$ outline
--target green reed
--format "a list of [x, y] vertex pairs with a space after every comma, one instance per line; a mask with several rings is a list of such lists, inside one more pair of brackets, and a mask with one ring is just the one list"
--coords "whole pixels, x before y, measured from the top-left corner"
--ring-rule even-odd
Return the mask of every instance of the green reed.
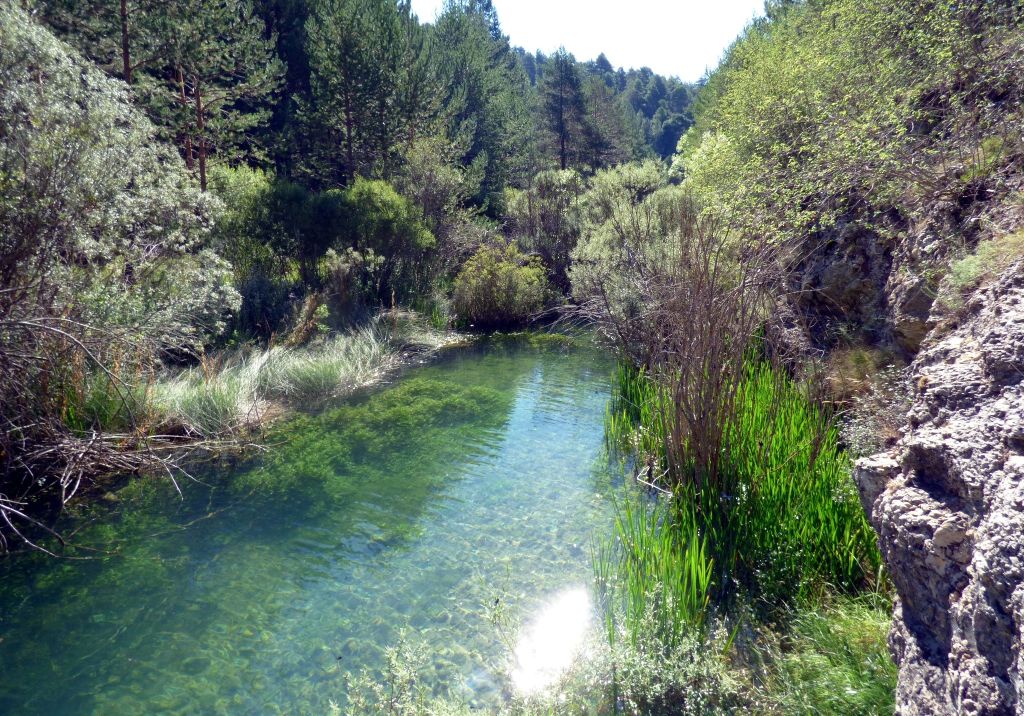
[[[666, 515], [659, 517], [659, 528], [679, 544], [699, 544], [701, 549], [677, 548], [674, 554], [685, 563], [699, 555], [710, 565], [712, 602], [727, 610], [742, 593], [770, 611], [790, 601], [805, 601], [828, 587], [851, 593], [871, 582], [878, 573], [880, 558], [872, 531], [864, 515], [851, 480], [849, 458], [839, 446], [836, 429], [796, 384], [766, 362], [750, 361], [738, 385], [733, 418], [726, 427], [720, 448], [720, 469], [726, 478], [715, 482], [701, 479], [702, 473], [686, 445], [669, 447], [676, 415], [664, 389], [642, 370], [620, 365], [616, 375], [616, 394], [608, 410], [605, 437], [610, 450], [633, 460], [639, 471], [656, 472], [672, 493]], [[657, 550], [655, 537], [636, 543], [639, 550]], [[659, 588], [651, 577], [648, 588]], [[677, 456], [671, 465], [668, 455]]]

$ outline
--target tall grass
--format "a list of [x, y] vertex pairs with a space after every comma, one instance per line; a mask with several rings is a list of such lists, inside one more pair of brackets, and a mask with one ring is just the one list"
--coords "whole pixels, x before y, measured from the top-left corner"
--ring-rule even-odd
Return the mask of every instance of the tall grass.
[[680, 536], [696, 534], [712, 567], [712, 593], [714, 601], [726, 605], [742, 592], [766, 605], [804, 600], [829, 587], [852, 592], [874, 580], [880, 564], [875, 538], [853, 489], [848, 456], [839, 448], [836, 430], [795, 384], [767, 363], [751, 360], [739, 382], [735, 399], [735, 418], [725, 426], [717, 463], [720, 480], [708, 480], [687, 445], [671, 444], [686, 431], [675, 430], [672, 397], [643, 371], [621, 366], [617, 374], [618, 394], [609, 409], [606, 439], [612, 449], [637, 456], [642, 472], [672, 492], [671, 520], [661, 519], [667, 530]]
[[619, 501], [614, 526], [614, 538], [610, 543], [598, 544], [593, 558], [608, 638], [611, 643], [623, 636], [635, 647], [641, 633], [670, 649], [675, 647], [682, 636], [704, 625], [711, 596], [713, 561], [694, 519], [685, 525], [674, 523], [669, 507], [662, 501], [649, 501], [637, 495]]
[[427, 327], [413, 314], [390, 312], [379, 317], [367, 327], [301, 348], [274, 347], [253, 351], [240, 351], [203, 362], [200, 366], [157, 380], [149, 392], [148, 407], [157, 422], [184, 426], [187, 430], [207, 437], [226, 434], [260, 423], [280, 405], [304, 408], [314, 408], [373, 382], [397, 365], [404, 353], [437, 349], [450, 339]]
[[801, 610], [792, 618], [789, 632], [776, 643], [766, 643], [756, 647], [758, 657], [763, 663], [753, 697], [760, 711], [789, 714], [840, 714], [887, 715], [893, 713], [897, 668], [888, 652], [887, 637], [891, 621], [891, 603], [875, 595], [855, 599], [842, 599], [832, 604]]

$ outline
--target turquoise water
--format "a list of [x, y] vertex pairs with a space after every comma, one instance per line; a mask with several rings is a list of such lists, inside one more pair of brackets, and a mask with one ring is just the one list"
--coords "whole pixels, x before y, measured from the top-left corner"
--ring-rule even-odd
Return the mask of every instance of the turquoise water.
[[553, 341], [503, 341], [451, 353], [436, 363], [410, 370], [391, 384], [322, 413], [291, 420], [270, 436], [270, 452], [244, 464], [201, 467], [181, 483], [182, 497], [167, 480], [138, 480], [66, 522], [82, 561], [23, 554], [0, 564], [0, 714], [327, 713], [330, 701], [345, 704], [346, 672], [381, 669], [385, 647], [405, 638], [426, 644], [431, 653], [426, 679], [434, 693], [464, 698], [486, 710], [516, 687], [509, 672], [531, 666], [515, 662], [512, 643], [490, 619], [496, 601], [513, 625], [526, 623], [554, 599], [563, 608], [586, 610], [586, 601], [574, 598], [589, 581], [591, 540], [610, 534], [615, 478], [602, 455], [603, 421], [612, 364], [592, 348], [566, 348]]

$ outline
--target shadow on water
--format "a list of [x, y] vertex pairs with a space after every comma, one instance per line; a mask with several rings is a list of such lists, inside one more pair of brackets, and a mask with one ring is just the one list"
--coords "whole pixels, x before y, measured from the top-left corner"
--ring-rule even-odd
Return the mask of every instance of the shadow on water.
[[480, 699], [496, 698], [500, 687], [488, 675], [508, 657], [481, 607], [500, 588], [508, 603], [524, 612], [555, 590], [587, 580], [593, 530], [610, 530], [612, 479], [602, 463], [602, 426], [611, 363], [591, 348], [570, 349], [559, 339], [495, 340], [450, 354], [435, 364], [410, 370], [393, 384], [317, 414], [299, 416], [275, 429], [273, 449], [264, 457], [231, 468], [207, 469], [179, 495], [166, 481], [137, 479], [118, 492], [116, 506], [85, 510], [75, 521], [76, 544], [108, 553], [88, 561], [56, 560], [25, 553], [0, 565], [0, 713], [81, 714], [326, 712], [329, 699], [344, 701], [344, 672], [381, 667], [383, 650], [406, 627], [432, 646], [436, 691], [469, 692]]

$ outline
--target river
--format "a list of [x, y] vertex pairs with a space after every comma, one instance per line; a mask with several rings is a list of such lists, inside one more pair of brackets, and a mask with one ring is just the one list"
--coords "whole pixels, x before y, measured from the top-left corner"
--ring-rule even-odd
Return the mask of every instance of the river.
[[36, 553], [17, 554], [0, 563], [0, 714], [178, 714], [327, 713], [330, 702], [346, 703], [346, 673], [381, 673], [385, 648], [404, 640], [424, 646], [429, 657], [424, 679], [435, 694], [459, 697], [486, 710], [516, 690], [540, 689], [553, 678], [594, 616], [589, 593], [592, 542], [610, 535], [618, 477], [603, 454], [603, 425], [612, 365], [610, 358], [590, 346], [567, 347], [558, 338], [486, 341], [454, 352], [320, 413], [289, 418], [268, 434], [266, 454], [232, 464], [202, 465], [176, 489], [168, 479], [138, 479], [69, 517], [62, 526], [83, 559], [55, 559]]

